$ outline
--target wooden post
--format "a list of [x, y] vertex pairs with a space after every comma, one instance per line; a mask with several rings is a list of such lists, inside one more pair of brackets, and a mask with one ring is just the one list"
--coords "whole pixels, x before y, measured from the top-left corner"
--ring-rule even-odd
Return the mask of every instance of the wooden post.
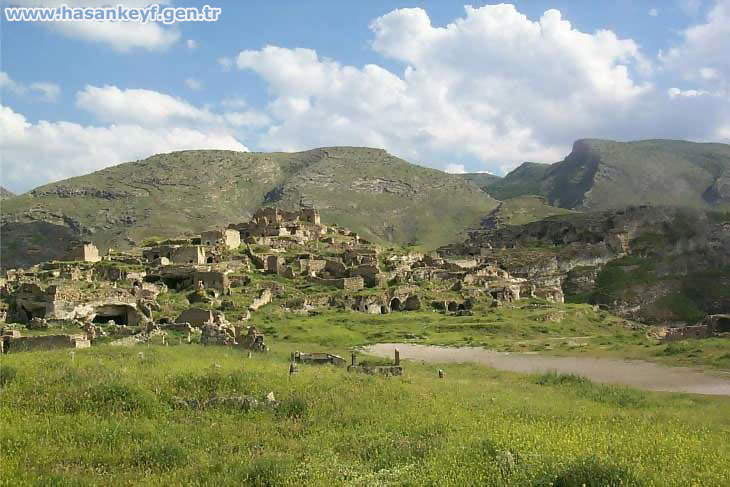
[[400, 364], [400, 355], [399, 350], [400, 349], [396, 348], [394, 350], [394, 365], [399, 366]]
[[351, 365], [354, 366], [356, 365], [356, 355], [354, 351], [351, 354]]
[[442, 369], [438, 369], [438, 375], [439, 379], [444, 379], [444, 371]]

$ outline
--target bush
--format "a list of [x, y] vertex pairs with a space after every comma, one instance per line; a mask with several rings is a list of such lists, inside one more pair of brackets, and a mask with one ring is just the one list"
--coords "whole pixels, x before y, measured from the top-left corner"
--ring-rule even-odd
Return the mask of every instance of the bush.
[[535, 377], [534, 382], [540, 385], [558, 386], [570, 388], [579, 397], [606, 404], [623, 407], [640, 407], [644, 405], [647, 397], [644, 392], [627, 387], [607, 384], [597, 384], [579, 375], [558, 373], [553, 370]]
[[630, 486], [639, 486], [644, 484], [627, 468], [620, 466], [604, 463], [594, 457], [590, 457], [577, 460], [551, 477], [542, 479], [535, 484], [540, 486], [569, 487], [599, 487]]
[[5, 365], [0, 365], [0, 387], [3, 387], [14, 380], [17, 374], [17, 370], [13, 367]]
[[574, 374], [557, 373], [556, 371], [551, 371], [538, 375], [535, 379], [535, 383], [539, 385], [554, 385], [577, 384], [582, 384], [588, 381], [584, 377]]
[[691, 345], [686, 342], [672, 342], [666, 345], [664, 349], [659, 352], [660, 355], [671, 356], [689, 353], [698, 350], [695, 346]]
[[263, 457], [255, 460], [249, 465], [245, 472], [245, 485], [249, 485], [259, 487], [266, 487], [283, 485], [292, 466], [291, 460], [278, 458], [267, 457]]
[[296, 397], [281, 401], [277, 407], [277, 412], [280, 416], [284, 416], [289, 418], [300, 419], [306, 417], [308, 410], [308, 406], [305, 400]]
[[80, 405], [89, 412], [102, 412], [113, 413], [124, 412], [128, 413], [132, 412], [149, 413], [155, 409], [156, 402], [154, 397], [148, 392], [138, 387], [120, 383], [111, 382], [107, 384], [100, 384], [93, 386], [89, 389], [88, 394], [82, 400]]
[[145, 444], [136, 455], [134, 462], [137, 467], [150, 468], [165, 471], [171, 470], [175, 467], [184, 463], [186, 459], [186, 453], [180, 446], [168, 444]]

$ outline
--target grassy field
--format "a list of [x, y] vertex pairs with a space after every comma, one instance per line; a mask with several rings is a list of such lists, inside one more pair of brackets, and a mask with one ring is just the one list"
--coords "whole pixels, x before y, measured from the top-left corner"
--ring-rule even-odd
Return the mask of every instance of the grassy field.
[[[243, 351], [193, 345], [120, 348], [103, 345], [76, 353], [73, 361], [66, 350], [4, 356], [0, 376], [0, 449], [3, 468], [2, 485], [536, 485], [727, 485], [730, 480], [730, 420], [728, 399], [642, 392], [621, 387], [594, 384], [571, 375], [524, 376], [468, 365], [449, 365], [445, 379], [438, 380], [435, 367], [406, 362], [406, 376], [388, 378], [349, 374], [342, 368], [301, 366], [298, 374], [288, 377], [288, 353], [307, 345], [278, 343], [273, 352], [248, 358]], [[250, 395], [259, 399], [273, 391], [279, 405], [259, 409], [209, 402], [212, 397]]]
[[257, 312], [253, 321], [267, 336], [281, 343], [315, 343], [321, 346], [347, 348], [368, 344], [406, 342], [452, 346], [476, 346], [501, 351], [522, 352], [539, 352], [546, 355], [567, 355], [617, 357], [646, 360], [671, 365], [678, 365], [712, 369], [730, 369], [730, 339], [721, 337], [699, 340], [691, 340], [667, 344], [647, 337], [648, 327], [629, 328], [626, 321], [585, 304], [547, 305], [536, 301], [523, 300], [517, 305], [497, 309], [478, 306], [473, 316], [448, 316], [433, 312], [392, 313], [387, 315], [370, 315], [353, 312], [324, 311], [314, 316], [304, 316], [283, 312], [270, 305]]

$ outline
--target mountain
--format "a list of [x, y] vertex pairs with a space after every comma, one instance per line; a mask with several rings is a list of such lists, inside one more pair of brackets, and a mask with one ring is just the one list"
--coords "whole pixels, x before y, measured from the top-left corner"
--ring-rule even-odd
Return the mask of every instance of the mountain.
[[333, 147], [294, 153], [254, 153], [214, 150], [186, 151], [156, 155], [141, 161], [123, 163], [94, 173], [42, 186], [5, 202], [2, 207], [2, 268], [26, 266], [49, 259], [63, 257], [69, 246], [83, 240], [91, 240], [102, 248], [124, 248], [149, 237], [172, 237], [248, 220], [257, 208], [268, 205], [292, 209], [303, 201], [320, 209], [322, 218], [357, 231], [366, 239], [401, 244], [412, 243], [433, 247], [455, 240], [457, 235], [473, 225], [497, 206], [497, 201], [460, 177], [411, 164], [380, 149]]
[[531, 194], [545, 196], [550, 205], [581, 210], [602, 210], [642, 204], [661, 205], [722, 210], [730, 208], [730, 144], [698, 143], [670, 140], [650, 140], [631, 142], [621, 142], [593, 139], [583, 139], [575, 142], [572, 151], [563, 161], [549, 165], [525, 163], [500, 180], [486, 186], [486, 192], [499, 199]]
[[489, 182], [482, 188], [497, 199], [504, 200], [525, 195], [543, 195], [542, 182], [546, 172], [550, 169], [551, 165], [531, 162], [525, 162], [509, 173], [503, 178]]
[[4, 200], [12, 197], [16, 195], [15, 194], [1, 186], [0, 187], [0, 200]]
[[466, 180], [470, 182], [481, 189], [486, 191], [486, 188], [495, 184], [502, 180], [502, 177], [490, 173], [482, 172], [477, 173], [467, 173], [457, 174], [457, 176]]

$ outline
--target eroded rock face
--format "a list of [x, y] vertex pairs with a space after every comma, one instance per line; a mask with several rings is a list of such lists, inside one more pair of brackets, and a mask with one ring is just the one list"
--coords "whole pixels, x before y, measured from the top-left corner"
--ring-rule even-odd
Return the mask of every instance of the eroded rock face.
[[727, 171], [717, 178], [711, 186], [707, 189], [703, 195], [703, 198], [709, 203], [714, 205], [730, 203], [730, 171]]

